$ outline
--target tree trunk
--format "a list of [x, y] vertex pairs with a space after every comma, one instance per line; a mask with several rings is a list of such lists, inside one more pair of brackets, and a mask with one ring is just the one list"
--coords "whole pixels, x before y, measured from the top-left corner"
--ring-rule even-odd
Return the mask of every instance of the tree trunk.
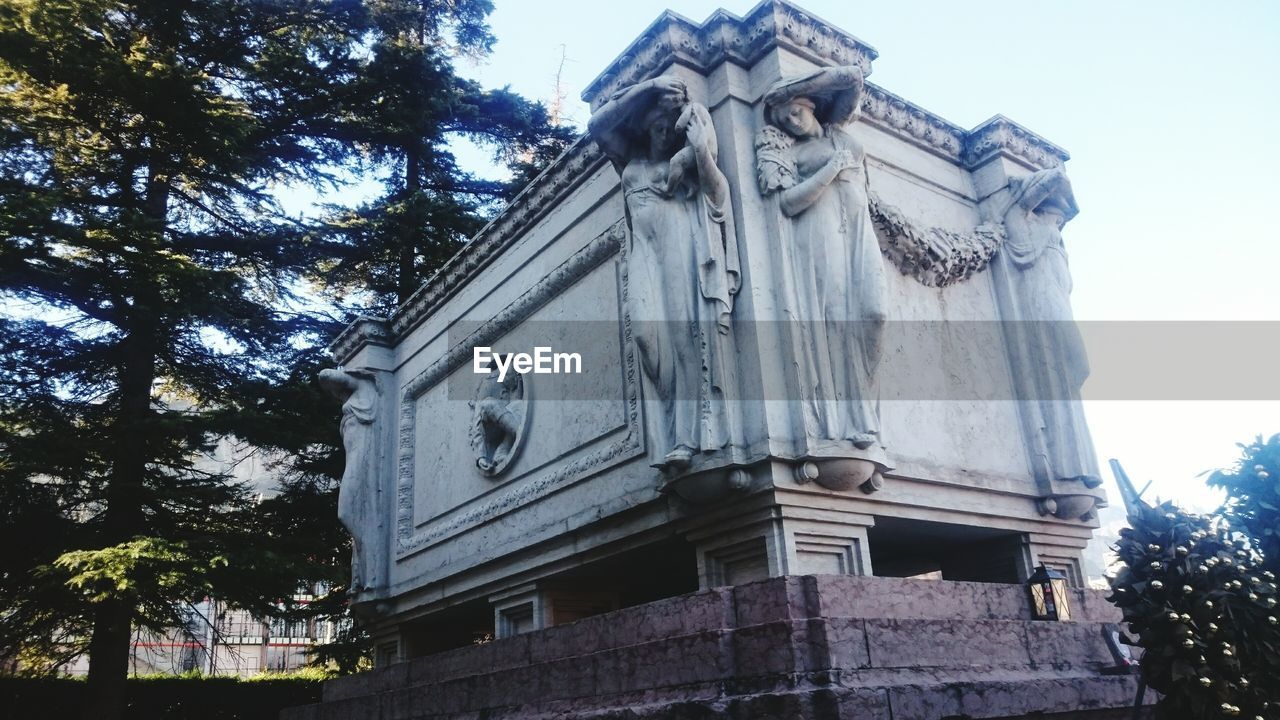
[[[162, 305], [148, 267], [132, 267], [129, 279], [135, 300], [128, 313], [128, 334], [121, 344], [118, 371], [119, 408], [115, 426], [115, 448], [109, 485], [106, 489], [102, 547], [108, 547], [127, 542], [148, 532], [143, 506], [145, 498], [147, 466], [150, 460], [150, 436], [156, 430], [152, 421], [151, 392], [156, 376], [157, 347], [160, 324], [158, 318]], [[121, 720], [123, 716], [131, 650], [132, 624], [135, 608], [131, 599], [124, 597], [99, 602], [94, 609], [93, 633], [89, 646], [89, 669], [82, 717], [86, 720]], [[153, 171], [148, 181], [143, 210], [157, 239], [161, 237], [165, 224], [169, 191], [167, 180]]]
[[92, 635], [89, 646], [89, 670], [86, 684], [85, 702], [80, 715], [85, 720], [121, 720], [125, 706], [129, 665], [133, 608], [125, 601], [112, 600], [97, 605], [94, 616]]
[[405, 200], [410, 206], [406, 209], [416, 211], [403, 213], [405, 220], [399, 229], [400, 235], [399, 264], [397, 282], [397, 303], [404, 304], [418, 287], [418, 279], [416, 269], [416, 256], [417, 252], [416, 239], [420, 228], [416, 227], [418, 194], [421, 190], [420, 155], [416, 148], [409, 148], [406, 153], [405, 172]]
[[[120, 414], [117, 420], [117, 441], [111, 483], [107, 490], [107, 506], [104, 519], [103, 546], [110, 546], [128, 541], [146, 531], [142, 507], [148, 452], [148, 443], [151, 387], [155, 373], [154, 339], [147, 332], [136, 329], [125, 342], [124, 360], [120, 369]], [[93, 633], [89, 646], [89, 669], [85, 704], [82, 711], [83, 720], [120, 720], [123, 716], [131, 649], [132, 621], [135, 609], [128, 598], [117, 598], [98, 603], [94, 611]]]

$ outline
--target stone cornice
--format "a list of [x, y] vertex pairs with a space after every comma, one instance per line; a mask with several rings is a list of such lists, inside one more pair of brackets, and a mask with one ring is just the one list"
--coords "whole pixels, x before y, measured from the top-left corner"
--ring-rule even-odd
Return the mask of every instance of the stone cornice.
[[867, 83], [861, 106], [860, 122], [868, 122], [942, 157], [956, 163], [960, 162], [968, 133], [963, 129], [922, 108], [871, 83]]
[[867, 83], [861, 107], [861, 119], [970, 170], [974, 169], [998, 153], [1013, 158], [1035, 169], [1045, 169], [1062, 165], [1070, 156], [1065, 150], [1002, 115], [997, 115], [971, 130], [967, 131], [871, 83]]
[[[675, 63], [705, 73], [727, 60], [748, 68], [771, 49], [783, 47], [820, 65], [859, 65], [867, 76], [878, 53], [870, 46], [785, 0], [764, 0], [742, 18], [720, 9], [700, 25], [670, 10], [662, 15], [585, 89], [581, 97], [595, 110], [621, 88], [656, 76]], [[874, 84], [867, 83], [861, 109], [863, 120], [970, 170], [996, 153], [1004, 153], [1038, 169], [1061, 165], [1069, 157], [1063, 149], [999, 115], [968, 131]]]
[[335, 363], [341, 365], [351, 358], [363, 346], [372, 344], [387, 347], [393, 345], [394, 337], [386, 320], [368, 317], [359, 317], [346, 327], [330, 344], [327, 349]]
[[571, 189], [591, 174], [606, 159], [595, 142], [585, 136], [580, 138], [542, 173], [403, 304], [396, 310], [390, 321], [390, 328], [397, 337], [404, 334], [437, 308], [471, 277], [513, 242]]
[[995, 154], [1005, 154], [1023, 161], [1037, 170], [1060, 166], [1071, 157], [1065, 150], [1001, 115], [996, 115], [970, 131], [967, 135], [961, 160], [965, 167], [971, 169], [979, 165]]
[[[700, 25], [670, 11], [663, 14], [587, 88], [582, 97], [595, 109], [620, 88], [657, 75], [676, 62], [704, 72], [727, 60], [748, 67], [773, 48], [783, 47], [821, 65], [859, 65], [868, 74], [877, 53], [872, 47], [784, 0], [764, 0], [742, 18], [721, 9]], [[586, 135], [571, 146], [385, 321], [362, 318], [344, 331], [329, 348], [339, 362], [351, 356], [358, 348], [372, 341], [386, 346], [406, 333], [453, 295], [464, 283], [510, 245], [564, 195], [606, 161], [601, 150]], [[1070, 156], [1061, 148], [999, 114], [969, 132], [869, 82], [861, 107], [863, 121], [970, 170], [998, 154], [1013, 158], [1034, 169], [1060, 166]]]
[[618, 90], [656, 75], [672, 63], [680, 64], [705, 73], [727, 60], [748, 68], [772, 48], [784, 47], [820, 65], [858, 65], [868, 75], [877, 53], [871, 46], [819, 19], [810, 13], [782, 0], [764, 0], [743, 18], [724, 10], [717, 11], [701, 25], [670, 11], [664, 13], [586, 88], [581, 97], [594, 111]]

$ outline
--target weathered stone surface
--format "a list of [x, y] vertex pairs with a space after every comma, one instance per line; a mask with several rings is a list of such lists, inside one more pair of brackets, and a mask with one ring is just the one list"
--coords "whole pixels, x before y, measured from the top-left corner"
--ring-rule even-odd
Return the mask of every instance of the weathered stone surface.
[[865, 632], [869, 649], [871, 667], [892, 668], [990, 666], [1001, 664], [1020, 666], [1029, 664], [1030, 658], [1026, 650], [1026, 624], [1022, 621], [871, 619], [865, 622]]
[[[1088, 365], [1071, 335], [1063, 224], [1076, 212], [1060, 149], [999, 115], [969, 133], [868, 82], [875, 50], [783, 0], [766, 0], [742, 18], [720, 10], [702, 25], [665, 13], [590, 88], [590, 136], [576, 142], [389, 319], [360, 319], [331, 346], [338, 368], [323, 375], [344, 399], [343, 519], [356, 537], [355, 598], [378, 642], [378, 664], [412, 660], [328, 684], [323, 705], [290, 713], [289, 718], [868, 718], [1010, 717], [1101, 711], [1117, 705], [1132, 679], [1101, 676], [1110, 659], [1100, 629], [1119, 615], [1095, 593], [1072, 591], [1073, 623], [1034, 623], [1023, 586], [863, 577], [877, 573], [1012, 583], [1046, 563], [1082, 585], [1079, 562], [1101, 501], [1089, 438], [1075, 402]], [[507, 377], [472, 363], [479, 351], [509, 359], [540, 347], [583, 354], [581, 375]], [[569, 622], [643, 598], [679, 594], [697, 586], [703, 591]], [[413, 656], [490, 632], [497, 640], [424, 657]], [[1012, 330], [1014, 320], [1042, 321], [1031, 331]], [[630, 578], [632, 562], [651, 576]]]
[[[814, 583], [820, 604], [815, 610], [819, 614], [829, 617], [850, 616], [888, 618], [947, 619], [959, 618], [1032, 619], [1026, 596], [1009, 592], [1007, 586], [991, 583], [947, 582], [901, 578], [877, 578], [873, 580], [851, 577], [818, 575], [804, 580]], [[1121, 616], [1118, 610], [1105, 600], [1106, 594], [1087, 590], [1069, 589], [1073, 617], [1082, 621], [1099, 622], [1118, 622]]]
[[940, 718], [957, 717], [980, 718], [1007, 718], [1011, 710], [1022, 715], [1072, 712], [1078, 714], [1090, 710], [1106, 710], [1121, 707], [1133, 701], [1135, 684], [1132, 677], [1092, 677], [1078, 678], [1045, 679], [1030, 683], [1013, 680], [981, 682], [966, 682], [935, 686], [900, 686], [889, 689], [889, 699], [895, 718]]
[[[1096, 520], [1088, 437], [1079, 414], [1041, 399], [1055, 370], [1067, 372], [1070, 396], [1085, 368], [1064, 333], [1043, 363], [1009, 348], [1005, 320], [1069, 318], [1059, 220], [1074, 213], [1061, 149], [998, 116], [971, 134], [870, 83], [874, 49], [783, 0], [769, 0], [741, 18], [722, 11], [700, 24], [666, 13], [593, 85], [591, 129], [389, 319], [358, 319], [331, 347], [341, 369], [326, 371], [324, 381], [345, 399], [343, 517], [357, 541], [356, 595], [377, 635], [390, 641], [448, 609], [557, 581], [578, 564], [645, 549], [655, 536], [694, 543], [701, 588], [799, 573], [874, 574], [871, 530], [879, 517], [983, 531], [1025, 544], [997, 571], [946, 575], [1009, 582], [1040, 561], [1072, 570]], [[473, 353], [526, 353], [540, 346], [582, 354], [582, 374], [497, 377], [476, 370]], [[766, 496], [778, 522], [742, 525]], [[1043, 275], [1058, 283], [1050, 294], [1033, 281]], [[1032, 466], [1050, 450], [1054, 468]], [[1052, 317], [1027, 314], [1049, 302]]]
[[[283, 720], [318, 720], [331, 717], [400, 720], [494, 718], [799, 718], [1004, 718], [1039, 713], [1075, 713], [1106, 710], [1132, 702], [1135, 678], [1101, 674], [1111, 660], [1100, 631], [1109, 616], [1057, 623], [1028, 621], [1023, 586], [873, 578], [803, 576], [778, 578], [664, 600], [502, 640], [446, 652], [326, 684], [323, 704], [287, 711]], [[1081, 591], [1082, 616], [1103, 614], [1092, 606], [1101, 592]], [[863, 598], [910, 597], [910, 602], [868, 603]]]

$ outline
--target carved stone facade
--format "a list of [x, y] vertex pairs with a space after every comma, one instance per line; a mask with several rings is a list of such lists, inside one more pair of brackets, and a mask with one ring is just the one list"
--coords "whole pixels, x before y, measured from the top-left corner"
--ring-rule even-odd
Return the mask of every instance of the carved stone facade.
[[[414, 520], [422, 510], [417, 505], [419, 474], [418, 417], [423, 395], [455, 373], [468, 370], [475, 346], [491, 345], [519, 325], [585, 275], [591, 273], [616, 256], [625, 257], [629, 239], [625, 223], [617, 221], [518, 298], [453, 345], [449, 351], [406, 383], [400, 400], [399, 461], [396, 489], [395, 551], [398, 558], [408, 557], [417, 551], [469, 531], [514, 510], [547, 496], [566, 485], [643, 453], [643, 433], [640, 428], [638, 380], [628, 322], [622, 326], [625, 352], [624, 433], [599, 448], [594, 448], [549, 468], [530, 482], [504, 488], [444, 520], [421, 525]], [[623, 273], [620, 292], [624, 306], [628, 287]]]
[[[336, 362], [353, 369], [325, 380], [351, 395], [373, 387], [369, 411], [343, 413], [350, 487], [360, 489], [376, 522], [351, 519], [348, 526], [376, 560], [359, 559], [360, 601], [379, 609], [370, 625], [387, 659], [407, 658], [470, 642], [464, 629], [510, 634], [695, 590], [785, 575], [883, 575], [1015, 583], [1037, 563], [1054, 564], [1080, 583], [1079, 553], [1090, 537], [1102, 499], [1078, 397], [1088, 367], [1072, 332], [1063, 227], [1075, 211], [1061, 149], [1000, 116], [968, 132], [866, 81], [876, 54], [868, 45], [784, 1], [771, 0], [741, 18], [720, 10], [701, 25], [669, 13], [658, 19], [583, 95], [594, 110], [589, 135], [575, 143], [390, 318], [353, 324], [331, 347]], [[482, 345], [502, 354], [547, 345], [583, 353], [582, 375], [497, 377], [473, 371], [473, 352]]]

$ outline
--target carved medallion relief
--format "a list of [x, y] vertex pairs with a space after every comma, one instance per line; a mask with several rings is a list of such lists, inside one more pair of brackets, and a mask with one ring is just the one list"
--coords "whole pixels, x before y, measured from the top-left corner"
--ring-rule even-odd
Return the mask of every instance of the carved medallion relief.
[[470, 441], [477, 469], [485, 476], [495, 477], [503, 473], [517, 457], [522, 447], [531, 414], [529, 383], [525, 375], [513, 371], [500, 378], [496, 368], [477, 385], [475, 398], [468, 403], [472, 411]]

